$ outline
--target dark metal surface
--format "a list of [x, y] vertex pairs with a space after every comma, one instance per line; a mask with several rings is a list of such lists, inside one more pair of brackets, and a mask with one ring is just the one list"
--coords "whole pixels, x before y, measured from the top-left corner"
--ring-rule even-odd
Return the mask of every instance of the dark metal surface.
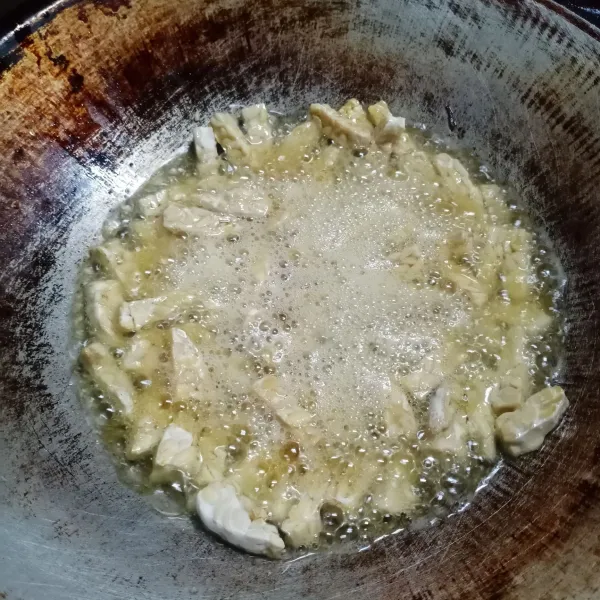
[[[68, 0], [5, 40], [0, 96], [0, 586], [7, 600], [247, 598], [275, 599], [382, 598], [480, 600], [595, 599], [600, 598], [600, 352], [598, 348], [600, 281], [600, 44], [598, 31], [547, 0], [374, 0], [253, 0]], [[336, 103], [352, 95], [368, 101], [385, 97], [399, 113], [447, 133], [447, 105], [456, 119], [455, 136], [518, 188], [557, 246], [569, 278], [566, 306], [569, 321], [564, 385], [573, 403], [566, 420], [540, 453], [507, 465], [466, 511], [436, 527], [386, 539], [365, 553], [319, 555], [292, 563], [276, 563], [243, 555], [208, 538], [187, 519], [169, 519], [154, 512], [146, 500], [121, 485], [71, 386], [73, 357], [69, 355], [70, 303], [78, 266], [109, 208], [123, 199], [188, 140], [191, 124], [229, 103], [262, 100], [283, 111], [319, 98]]]
[[597, 0], [581, 0], [577, 1], [564, 1], [559, 3], [586, 19], [596, 26], [600, 26], [600, 5]]
[[[41, 10], [46, 8], [52, 3], [48, 0], [4, 0], [0, 5], [0, 37], [7, 33]], [[600, 26], [600, 3], [596, 0], [557, 0], [556, 4], [567, 8], [596, 26]]]

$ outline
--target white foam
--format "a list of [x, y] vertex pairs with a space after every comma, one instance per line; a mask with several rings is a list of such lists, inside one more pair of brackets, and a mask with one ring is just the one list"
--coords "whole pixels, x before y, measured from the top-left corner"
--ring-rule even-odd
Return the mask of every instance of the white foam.
[[[171, 267], [171, 285], [202, 290], [220, 306], [212, 320], [219, 333], [217, 344], [274, 364], [288, 392], [298, 398], [312, 398], [319, 417], [325, 425], [343, 413], [346, 424], [365, 422], [364, 414], [382, 409], [389, 393], [390, 379], [398, 370], [440, 350], [445, 332], [469, 318], [465, 299], [426, 285], [420, 289], [401, 279], [387, 255], [393, 249], [416, 243], [425, 258], [434, 256], [452, 224], [447, 217], [437, 216], [421, 205], [419, 189], [373, 175], [366, 186], [360, 172], [332, 185], [313, 181], [264, 183], [272, 196], [279, 200], [287, 218], [276, 228], [269, 219], [240, 222], [237, 242], [205, 238], [192, 243], [187, 260], [175, 262]], [[268, 277], [260, 283], [254, 275], [256, 263], [267, 260]], [[224, 365], [223, 379], [228, 376]]]

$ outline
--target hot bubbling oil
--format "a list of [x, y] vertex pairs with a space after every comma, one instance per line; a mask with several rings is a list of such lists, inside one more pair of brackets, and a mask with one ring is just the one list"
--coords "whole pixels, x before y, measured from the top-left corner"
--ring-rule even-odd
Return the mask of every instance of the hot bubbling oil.
[[[400, 528], [414, 515], [435, 515], [464, 503], [497, 458], [483, 449], [477, 433], [467, 433], [460, 448], [446, 450], [433, 444], [427, 416], [432, 393], [439, 384], [406, 392], [418, 427], [398, 433], [387, 412], [403, 380], [434, 365], [440, 381], [452, 374], [454, 410], [468, 418], [488, 397], [511, 342], [510, 329], [524, 325], [501, 281], [486, 304], [479, 306], [444, 271], [449, 259], [468, 267], [481, 260], [489, 235], [471, 214], [457, 211], [429, 165], [441, 149], [416, 131], [404, 134], [414, 146], [410, 159], [375, 147], [363, 153], [324, 142], [303, 153], [296, 164], [275, 150], [266, 152], [259, 167], [223, 162], [219, 173], [201, 174], [192, 160], [180, 159], [164, 168], [129, 202], [124, 204], [111, 220], [106, 241], [118, 240], [131, 262], [124, 292], [127, 300], [165, 296], [176, 290], [192, 292], [196, 297], [172, 315], [134, 334], [151, 343], [150, 366], [133, 375], [135, 398], [132, 420], [111, 419], [119, 425], [114, 448], [122, 456], [136, 421], [150, 417], [160, 428], [175, 423], [190, 432], [203, 450], [225, 449], [224, 476], [252, 503], [255, 514], [280, 525], [300, 497], [309, 496], [319, 508], [322, 541], [367, 539]], [[560, 352], [560, 320], [556, 317], [562, 278], [552, 251], [506, 192], [498, 190], [506, 231], [524, 231], [529, 240], [528, 306], [552, 318], [548, 326], [528, 334], [522, 351], [533, 390], [554, 380]], [[270, 209], [265, 217], [242, 218], [227, 224], [223, 235], [174, 234], [163, 226], [161, 216], [144, 216], [137, 210], [137, 199], [159, 194], [184, 203], [200, 194], [240, 187], [269, 199]], [[200, 350], [205, 367], [199, 395], [184, 400], [175, 396], [171, 380], [170, 333], [173, 328], [182, 330]], [[269, 379], [311, 419], [300, 426], [289, 426], [256, 391], [257, 382]], [[134, 338], [126, 337], [111, 349], [120, 366]], [[474, 239], [472, 246], [449, 257], [448, 248], [464, 238]], [[84, 277], [86, 282], [107, 276], [91, 262]], [[475, 186], [491, 183], [482, 172], [470, 172]], [[183, 478], [186, 491], [197, 489], [193, 478]]]

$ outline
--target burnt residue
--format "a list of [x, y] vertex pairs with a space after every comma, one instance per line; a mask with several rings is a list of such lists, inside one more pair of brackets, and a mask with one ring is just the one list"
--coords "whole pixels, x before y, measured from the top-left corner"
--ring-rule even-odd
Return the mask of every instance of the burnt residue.
[[452, 38], [444, 37], [440, 37], [437, 42], [437, 46], [443, 51], [446, 57], [450, 58], [456, 55], [455, 43]]
[[88, 17], [87, 12], [85, 6], [81, 5], [77, 7], [77, 17], [80, 21], [84, 23], [88, 23]]
[[447, 117], [448, 127], [451, 132], [455, 131], [457, 127], [456, 119], [455, 118], [452, 108], [448, 104], [444, 106], [446, 113]]
[[61, 70], [66, 70], [69, 65], [69, 60], [62, 53], [57, 56], [53, 56], [50, 50], [46, 54], [46, 55], [53, 65], [57, 66]]
[[88, 0], [96, 7], [106, 14], [115, 14], [119, 12], [121, 8], [131, 8], [131, 0]]
[[[16, 34], [20, 49], [4, 58], [0, 89], [0, 222], [0, 386], [0, 447], [2, 454], [0, 499], [31, 548], [54, 548], [80, 578], [61, 578], [60, 569], [50, 568], [55, 555], [40, 558], [50, 600], [65, 594], [75, 597], [135, 596], [142, 581], [145, 589], [164, 589], [175, 599], [194, 596], [237, 597], [241, 590], [255, 597], [320, 599], [350, 595], [397, 600], [540, 600], [572, 582], [591, 598], [600, 585], [597, 571], [600, 463], [597, 333], [600, 329], [598, 254], [600, 243], [600, 138], [596, 102], [599, 90], [597, 31], [577, 32], [582, 23], [565, 12], [566, 25], [543, 5], [504, 0], [432, 2], [400, 1], [391, 12], [355, 1], [287, 0], [179, 0], [62, 2], [53, 21], [34, 20]], [[72, 362], [61, 335], [59, 345], [46, 329], [53, 318], [68, 324], [68, 301], [72, 292], [63, 274], [92, 240], [79, 227], [99, 205], [109, 207], [112, 187], [118, 188], [117, 201], [152, 160], [163, 160], [186, 139], [190, 126], [213, 108], [261, 98], [286, 109], [325, 96], [333, 104], [353, 95], [365, 101], [389, 99], [401, 113], [453, 133], [484, 154], [503, 176], [516, 184], [558, 247], [570, 279], [567, 295], [570, 325], [565, 383], [572, 404], [566, 422], [539, 454], [507, 465], [466, 511], [433, 528], [394, 535], [361, 554], [321, 555], [283, 566], [235, 553], [181, 523], [155, 518], [141, 499], [118, 485], [67, 385]], [[90, 569], [107, 581], [106, 590], [86, 587]], [[33, 580], [34, 561], [21, 576], [6, 575], [16, 581]], [[160, 127], [168, 130], [153, 145], [148, 142]]]
[[68, 81], [70, 85], [72, 93], [79, 93], [83, 89], [84, 81], [84, 77], [74, 69], [68, 76]]

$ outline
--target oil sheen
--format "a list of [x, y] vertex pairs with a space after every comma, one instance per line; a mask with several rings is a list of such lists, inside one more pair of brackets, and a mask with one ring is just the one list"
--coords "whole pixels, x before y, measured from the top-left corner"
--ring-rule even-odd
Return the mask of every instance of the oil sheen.
[[[118, 208], [105, 225], [103, 243], [93, 249], [83, 271], [77, 325], [84, 341], [84, 398], [101, 411], [106, 441], [123, 465], [136, 465], [144, 490], [175, 487], [193, 508], [198, 491], [218, 484], [231, 486], [252, 521], [274, 525], [288, 547], [315, 547], [345, 540], [365, 541], [402, 528], [415, 517], [433, 518], [462, 506], [498, 460], [505, 441], [495, 420], [507, 410], [514, 411], [536, 392], [550, 388], [559, 373], [562, 335], [559, 307], [563, 276], [546, 238], [532, 228], [513, 192], [493, 180], [471, 157], [456, 155], [423, 131], [406, 128], [387, 134], [379, 112], [348, 104], [331, 114], [312, 108], [307, 120], [282, 119], [257, 109], [231, 121], [211, 122], [220, 154], [200, 139], [196, 157], [184, 155], [160, 171], [131, 199]], [[189, 440], [165, 458], [165, 434], [174, 427], [189, 434]]]

